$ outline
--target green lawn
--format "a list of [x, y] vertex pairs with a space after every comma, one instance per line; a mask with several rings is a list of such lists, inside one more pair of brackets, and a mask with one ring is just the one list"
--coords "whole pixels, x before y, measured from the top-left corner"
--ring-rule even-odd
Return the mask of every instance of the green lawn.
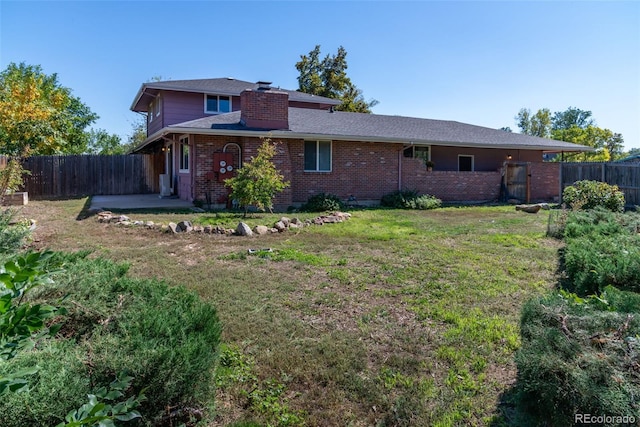
[[[294, 232], [250, 238], [209, 235], [169, 235], [150, 230], [128, 229], [98, 223], [94, 216], [77, 221], [86, 200], [31, 202], [22, 213], [38, 220], [35, 246], [61, 250], [92, 249], [95, 256], [130, 262], [132, 275], [161, 277], [171, 285], [186, 285], [216, 306], [223, 324], [223, 352], [217, 380], [216, 417], [210, 425], [288, 425], [412, 425], [509, 425], [511, 410], [503, 395], [514, 383], [516, 374], [513, 355], [519, 344], [518, 320], [522, 303], [530, 296], [540, 294], [554, 285], [559, 242], [545, 237], [548, 216], [544, 211], [534, 215], [515, 211], [512, 207], [479, 207], [445, 208], [432, 211], [358, 210], [348, 222], [306, 228]], [[241, 218], [231, 214], [214, 214], [131, 212], [131, 218], [164, 222], [188, 219], [196, 223], [235, 226]], [[256, 215], [246, 220], [251, 225], [271, 225], [278, 215]], [[274, 251], [247, 255], [249, 249], [270, 248]]]

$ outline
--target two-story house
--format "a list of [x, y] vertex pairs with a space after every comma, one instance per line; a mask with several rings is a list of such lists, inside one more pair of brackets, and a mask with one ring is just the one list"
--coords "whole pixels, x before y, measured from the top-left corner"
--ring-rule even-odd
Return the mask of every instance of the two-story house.
[[169, 81], [144, 83], [138, 92], [131, 107], [133, 111], [147, 113], [147, 139], [134, 151], [154, 153], [164, 159], [163, 190], [186, 200], [211, 200], [222, 205], [228, 201], [224, 181], [255, 154], [262, 137], [280, 142], [274, 163], [292, 185], [276, 198], [276, 205], [283, 207], [304, 203], [310, 196], [323, 192], [337, 195], [342, 198], [375, 203], [385, 194], [398, 189], [413, 189], [451, 201], [480, 201], [497, 199], [504, 182], [505, 163], [527, 164], [526, 192], [533, 199], [550, 199], [559, 193], [557, 165], [542, 162], [543, 153], [585, 151], [591, 148], [578, 145], [451, 121], [335, 111], [339, 101], [294, 91], [275, 88], [268, 82], [253, 83], [227, 78]]

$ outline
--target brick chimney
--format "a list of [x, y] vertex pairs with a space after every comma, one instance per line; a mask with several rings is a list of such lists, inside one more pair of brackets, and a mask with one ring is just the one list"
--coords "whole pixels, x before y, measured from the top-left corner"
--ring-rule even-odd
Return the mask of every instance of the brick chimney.
[[272, 130], [279, 129], [288, 129], [288, 107], [289, 105], [287, 93], [270, 88], [270, 82], [257, 82], [259, 88], [244, 90], [241, 94], [241, 123], [245, 126], [251, 128], [268, 129]]

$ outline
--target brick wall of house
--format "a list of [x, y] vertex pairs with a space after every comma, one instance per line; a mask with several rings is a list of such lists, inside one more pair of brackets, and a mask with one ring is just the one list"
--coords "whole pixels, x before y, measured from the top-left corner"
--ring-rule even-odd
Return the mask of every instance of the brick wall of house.
[[223, 184], [218, 182], [214, 167], [214, 153], [223, 151], [224, 146], [228, 143], [235, 143], [242, 146], [242, 138], [238, 137], [195, 135], [195, 152], [193, 176], [194, 185], [193, 190], [193, 195], [194, 199], [204, 201], [207, 199], [207, 194], [209, 194], [213, 203], [223, 203], [227, 195], [227, 191]]
[[491, 201], [499, 199], [501, 179], [501, 173], [497, 171], [485, 172], [467, 172], [428, 170], [420, 159], [403, 158], [403, 172], [402, 189], [416, 190], [420, 193], [434, 195], [444, 201], [454, 201], [458, 202], [469, 201]]
[[[274, 205], [279, 210], [306, 202], [308, 198], [321, 192], [334, 194], [346, 201], [352, 195], [359, 201], [379, 201], [382, 196], [399, 188], [398, 159], [402, 160], [400, 188], [409, 189], [436, 196], [444, 201], [496, 201], [500, 195], [501, 175], [500, 171], [484, 172], [428, 171], [421, 160], [399, 157], [401, 145], [348, 141], [332, 141], [332, 172], [304, 172], [304, 140], [288, 140], [278, 145], [277, 154], [273, 160], [275, 165], [291, 185], [275, 197]], [[235, 143], [241, 146], [243, 162], [247, 162], [257, 154], [257, 149], [262, 142], [260, 138], [211, 136], [195, 136], [196, 145], [194, 187], [194, 199], [206, 200], [206, 193], [211, 192], [213, 203], [222, 203], [228, 192], [213, 174], [213, 157], [215, 152], [221, 152], [226, 143]], [[531, 201], [549, 201], [558, 196], [559, 176], [558, 163], [531, 163]]]
[[536, 162], [530, 164], [530, 196], [531, 202], [546, 201], [552, 201], [559, 200], [560, 192], [560, 163], [554, 162]]
[[359, 200], [379, 200], [381, 196], [397, 189], [398, 185], [398, 154], [400, 146], [393, 144], [386, 144], [350, 141], [332, 141], [332, 172], [304, 172], [304, 142], [300, 140], [289, 140], [292, 171], [292, 201], [296, 203], [306, 202], [309, 197], [322, 192], [336, 195], [342, 199], [346, 200], [353, 195]]

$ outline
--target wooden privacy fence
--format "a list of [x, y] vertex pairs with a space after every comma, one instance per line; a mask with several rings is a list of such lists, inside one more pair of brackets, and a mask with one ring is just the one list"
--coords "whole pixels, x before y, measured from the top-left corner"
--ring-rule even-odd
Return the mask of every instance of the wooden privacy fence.
[[152, 193], [159, 192], [158, 176], [163, 167], [162, 159], [149, 154], [137, 154], [133, 155], [82, 155], [36, 156], [27, 158], [23, 162], [23, 167], [30, 172], [24, 179], [24, 189], [32, 199], [55, 197], [74, 197], [90, 195], [115, 195]]
[[617, 185], [625, 195], [626, 204], [632, 206], [640, 205], [640, 163], [562, 163], [560, 171], [560, 178], [562, 189], [580, 180], [591, 180], [605, 182], [611, 185]]

